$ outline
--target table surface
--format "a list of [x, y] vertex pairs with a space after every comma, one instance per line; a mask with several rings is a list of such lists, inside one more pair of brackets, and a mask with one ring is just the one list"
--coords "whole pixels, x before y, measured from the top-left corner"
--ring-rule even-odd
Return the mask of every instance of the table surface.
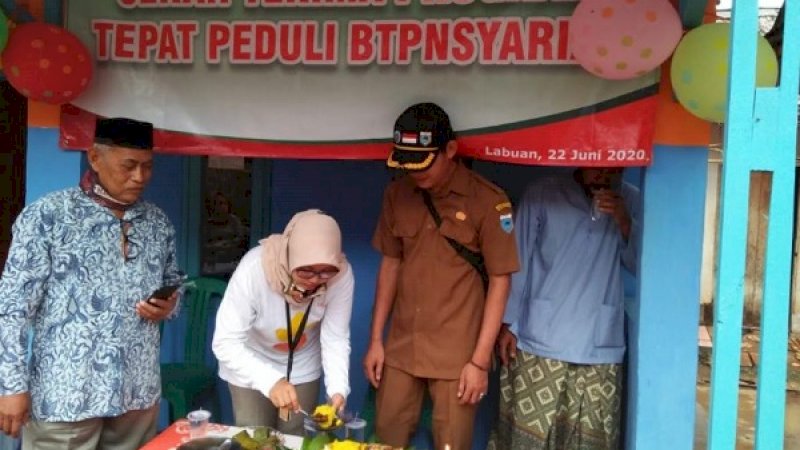
[[[179, 446], [189, 440], [189, 425], [187, 420], [183, 419], [177, 421], [158, 435], [139, 450], [175, 450]], [[208, 431], [207, 435], [211, 437], [231, 437], [246, 428], [211, 423], [208, 427]], [[302, 445], [302, 437], [290, 435], [284, 435], [284, 444], [289, 448], [299, 450]]]

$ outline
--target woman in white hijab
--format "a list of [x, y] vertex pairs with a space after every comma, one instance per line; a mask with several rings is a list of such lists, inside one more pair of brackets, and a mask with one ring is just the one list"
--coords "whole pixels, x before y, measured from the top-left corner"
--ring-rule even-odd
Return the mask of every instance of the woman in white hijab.
[[317, 210], [308, 210], [295, 215], [282, 234], [272, 235], [260, 241], [260, 246], [252, 249], [242, 258], [229, 283], [218, 312], [212, 347], [219, 362], [219, 376], [229, 384], [236, 426], [268, 426], [288, 434], [302, 434], [302, 415], [292, 413], [288, 421], [280, 420], [279, 410], [312, 412], [317, 403], [321, 374], [324, 370], [326, 392], [329, 403], [339, 410], [343, 409], [350, 389], [348, 376], [350, 349], [349, 323], [351, 314], [354, 283], [352, 270], [341, 250], [341, 233], [335, 219]]

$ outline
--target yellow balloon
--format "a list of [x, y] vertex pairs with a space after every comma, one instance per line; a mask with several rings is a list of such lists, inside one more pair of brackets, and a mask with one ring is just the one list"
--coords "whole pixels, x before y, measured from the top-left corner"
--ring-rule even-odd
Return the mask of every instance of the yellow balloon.
[[[673, 89], [679, 102], [689, 111], [702, 119], [714, 122], [725, 122], [727, 108], [727, 93], [729, 65], [730, 23], [714, 23], [700, 26], [687, 33], [678, 45], [673, 55], [671, 70], [671, 78]], [[757, 39], [756, 74], [756, 86], [761, 87], [776, 86], [778, 73], [778, 62], [774, 51], [766, 39], [760, 34]]]

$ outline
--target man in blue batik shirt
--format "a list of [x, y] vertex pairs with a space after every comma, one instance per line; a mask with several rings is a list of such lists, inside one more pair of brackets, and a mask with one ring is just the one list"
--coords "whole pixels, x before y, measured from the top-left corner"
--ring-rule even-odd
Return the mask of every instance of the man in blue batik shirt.
[[638, 234], [639, 193], [635, 187], [622, 183], [622, 168], [584, 168], [576, 170], [572, 176], [553, 177], [533, 183], [527, 190], [518, 206], [515, 225], [521, 270], [512, 276], [511, 292], [498, 340], [499, 354], [504, 366], [501, 372], [500, 415], [489, 444], [489, 449], [516, 450], [615, 450], [619, 448], [622, 362], [625, 350], [622, 266], [635, 272]]
[[[175, 311], [178, 293], [162, 299], [149, 297], [159, 286], [181, 284], [183, 277], [176, 264], [174, 229], [162, 209], [139, 199], [152, 174], [153, 125], [128, 119], [98, 119], [93, 146], [86, 152], [91, 167], [76, 187], [52, 193], [27, 206], [14, 223], [12, 244], [0, 284], [0, 431], [16, 438], [22, 429], [22, 449], [137, 449], [154, 435], [160, 395], [159, 358], [159, 322]], [[29, 325], [33, 327], [34, 335], [30, 365], [26, 364], [26, 344]]]

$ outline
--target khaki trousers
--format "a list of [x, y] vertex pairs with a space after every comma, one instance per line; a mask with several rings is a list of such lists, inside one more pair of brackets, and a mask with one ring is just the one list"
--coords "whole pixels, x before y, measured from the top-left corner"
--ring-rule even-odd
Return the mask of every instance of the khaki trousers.
[[156, 423], [159, 412], [159, 403], [145, 410], [133, 410], [116, 417], [94, 418], [76, 422], [53, 422], [31, 421], [23, 428], [22, 437], [22, 450], [137, 450], [155, 436], [156, 430]]
[[[229, 384], [233, 407], [235, 426], [268, 426], [284, 434], [303, 435], [303, 414], [291, 414], [290, 420], [284, 421], [279, 419], [278, 409], [274, 406], [272, 402], [259, 391]], [[295, 385], [298, 398], [301, 408], [310, 413], [314, 410], [317, 404], [320, 386], [320, 379], [311, 382]]]
[[376, 432], [380, 442], [397, 447], [406, 447], [417, 427], [424, 397], [424, 389], [427, 387], [433, 406], [432, 414], [434, 445], [435, 450], [443, 450], [447, 444], [451, 450], [470, 450], [472, 446], [473, 429], [477, 405], [461, 405], [457, 396], [459, 380], [428, 379], [415, 377], [401, 370], [384, 365], [382, 378], [378, 389], [376, 415]]

